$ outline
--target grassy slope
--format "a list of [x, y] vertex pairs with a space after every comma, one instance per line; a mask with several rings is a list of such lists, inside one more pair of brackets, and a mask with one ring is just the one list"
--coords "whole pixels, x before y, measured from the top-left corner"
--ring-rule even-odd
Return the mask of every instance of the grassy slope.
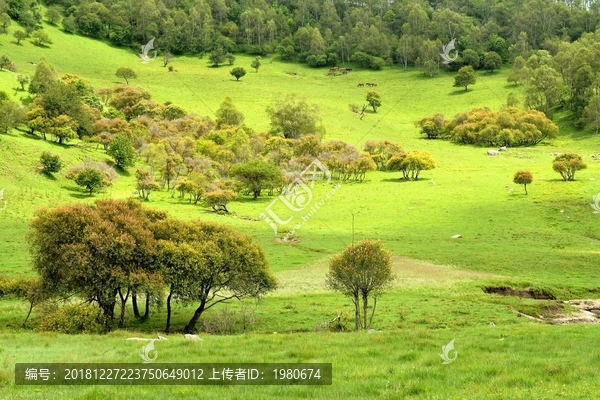
[[[188, 111], [210, 116], [227, 94], [246, 115], [248, 125], [260, 131], [268, 128], [265, 108], [284, 92], [301, 93], [320, 106], [328, 139], [341, 139], [360, 146], [368, 139], [391, 139], [410, 149], [430, 150], [438, 162], [438, 169], [424, 173], [422, 182], [399, 182], [397, 174], [371, 173], [364, 184], [344, 184], [323, 208], [296, 232], [301, 242], [291, 245], [274, 242], [272, 231], [264, 222], [217, 216], [169, 197], [167, 193], [153, 193], [150, 206], [169, 210], [174, 217], [216, 219], [248, 232], [262, 243], [285, 289], [266, 298], [259, 311], [256, 333], [305, 331], [341, 312], [347, 317], [352, 305], [340, 296], [322, 291], [322, 280], [329, 256], [351, 243], [351, 212], [356, 213], [356, 237], [381, 238], [393, 253], [469, 269], [496, 273], [457, 278], [441, 284], [443, 272], [424, 275], [418, 271], [415, 281], [402, 275], [394, 292], [382, 299], [375, 325], [385, 333], [370, 335], [293, 334], [278, 336], [209, 337], [199, 345], [200, 349], [183, 352], [190, 361], [259, 361], [256, 354], [272, 354], [272, 361], [333, 361], [336, 380], [332, 388], [221, 388], [202, 390], [208, 396], [251, 398], [316, 396], [321, 397], [413, 396], [431, 398], [523, 398], [560, 396], [564, 384], [584, 398], [594, 391], [597, 372], [594, 368], [600, 353], [585, 343], [597, 335], [597, 327], [543, 327], [515, 318], [506, 306], [537, 307], [535, 302], [484, 296], [478, 286], [490, 282], [510, 282], [540, 286], [566, 286], [577, 292], [598, 287], [599, 224], [588, 203], [600, 189], [599, 165], [594, 164], [578, 174], [578, 182], [564, 184], [551, 169], [549, 152], [574, 150], [585, 156], [599, 151], [600, 138], [576, 131], [558, 115], [562, 138], [531, 150], [513, 149], [499, 157], [486, 157], [484, 149], [420, 139], [413, 121], [439, 111], [447, 115], [479, 106], [499, 107], [513, 87], [505, 84], [506, 71], [491, 75], [480, 72], [477, 83], [467, 93], [452, 87], [452, 74], [444, 73], [432, 79], [423, 78], [417, 71], [387, 70], [381, 72], [355, 71], [344, 77], [327, 78], [323, 70], [266, 60], [258, 73], [250, 72], [250, 57], [238, 56], [236, 64], [247, 67], [248, 74], [238, 83], [228, 74], [230, 67], [210, 68], [198, 58], [179, 57], [172, 63], [179, 73], [168, 73], [159, 61], [143, 66], [132, 52], [111, 47], [99, 41], [64, 34], [47, 25], [54, 44], [49, 48], [38, 48], [27, 42], [18, 47], [9, 36], [0, 36], [0, 51], [16, 61], [22, 73], [32, 74], [35, 67], [27, 63], [46, 56], [61, 73], [75, 73], [90, 79], [97, 88], [117, 84], [114, 70], [128, 64], [139, 73], [135, 83], [150, 90], [158, 101], [171, 101], [183, 105]], [[74, 201], [90, 201], [60, 175], [54, 180], [35, 174], [36, 159], [44, 149], [60, 154], [71, 167], [84, 157], [105, 158], [99, 150], [57, 146], [16, 133], [0, 137], [0, 185], [10, 206], [0, 214], [0, 272], [12, 275], [31, 274], [24, 236], [34, 209]], [[13, 362], [41, 359], [58, 362], [75, 353], [83, 361], [137, 361], [137, 347], [123, 341], [124, 333], [114, 333], [103, 339], [103, 346], [111, 350], [110, 356], [89, 352], [92, 337], [65, 338], [59, 335], [38, 335], [7, 330], [0, 335], [3, 383], [8, 383]], [[357, 82], [376, 81], [384, 102], [378, 114], [369, 114], [362, 121], [347, 110], [348, 103], [361, 103], [366, 91], [356, 86]], [[105, 398], [107, 388], [52, 388], [44, 397]], [[230, 205], [236, 215], [256, 218], [273, 199], [267, 197], [255, 202], [244, 200]], [[444, 367], [437, 356], [440, 346], [455, 336], [462, 363]], [[122, 175], [112, 189], [95, 197], [131, 197], [134, 180]], [[531, 169], [535, 179], [527, 197], [512, 182], [512, 174], [522, 168]], [[26, 310], [22, 303], [4, 302], [2, 324], [16, 325]], [[180, 360], [182, 343], [174, 341], [161, 351], [161, 361]], [[0, 88], [14, 94], [14, 73], [0, 72]], [[36, 397], [33, 389], [11, 387], [11, 397]], [[166, 393], [191, 397], [196, 388], [165, 388]], [[190, 315], [190, 309], [178, 309], [174, 322], [180, 327]], [[163, 322], [160, 315], [137, 329], [159, 329]], [[111, 388], [114, 397], [130, 398], [126, 388]], [[317, 186], [313, 198], [322, 199], [328, 188]], [[489, 320], [496, 321], [499, 333], [487, 327]], [[464, 235], [459, 241], [449, 239], [455, 232]], [[17, 91], [15, 98], [27, 101], [26, 94]], [[151, 399], [153, 389], [139, 391]], [[499, 343], [500, 335], [511, 337]], [[505, 186], [516, 188], [510, 195]], [[312, 346], [317, 341], [328, 346]]]

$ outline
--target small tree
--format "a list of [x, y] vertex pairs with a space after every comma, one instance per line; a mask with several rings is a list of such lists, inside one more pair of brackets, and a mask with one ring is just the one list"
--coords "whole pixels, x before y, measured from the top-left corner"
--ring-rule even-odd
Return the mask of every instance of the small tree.
[[119, 67], [115, 74], [118, 78], [122, 78], [125, 79], [127, 84], [129, 79], [136, 79], [137, 75], [134, 70], [128, 67]]
[[273, 164], [263, 161], [259, 159], [255, 159], [243, 164], [238, 164], [233, 166], [230, 171], [230, 175], [238, 179], [245, 188], [252, 194], [255, 200], [260, 195], [262, 191], [270, 186], [278, 186], [282, 178], [281, 170]]
[[468, 85], [472, 85], [476, 83], [476, 74], [472, 66], [465, 66], [460, 68], [456, 76], [455, 75], [455, 80], [454, 87], [464, 87], [466, 92], [468, 89]]
[[516, 184], [522, 184], [524, 187], [526, 196], [528, 194], [527, 189], [527, 185], [532, 183], [533, 179], [533, 175], [530, 171], [526, 171], [522, 170], [521, 171], [517, 171], [514, 176], [513, 181]]
[[556, 157], [553, 163], [553, 169], [561, 175], [564, 181], [574, 181], [575, 172], [587, 168], [587, 166], [580, 156], [574, 153], [566, 153]]
[[232, 101], [231, 97], [226, 97], [216, 112], [217, 121], [217, 127], [220, 127], [224, 125], [228, 125], [237, 126], [241, 125], [244, 119], [244, 114], [236, 108]]
[[133, 166], [135, 163], [135, 158], [136, 154], [130, 139], [126, 136], [121, 134], [117, 134], [110, 145], [108, 149], [107, 154], [113, 157], [117, 166], [123, 169]]
[[66, 178], [74, 181], [79, 186], [83, 187], [92, 195], [94, 191], [112, 185], [112, 181], [117, 177], [115, 170], [104, 163], [103, 163], [85, 159], [82, 164], [74, 167], [65, 174]]
[[31, 34], [32, 40], [33, 43], [38, 46], [43, 46], [47, 44], [51, 44], [53, 43], [48, 34], [48, 33], [42, 30], [36, 30]]
[[62, 7], [57, 5], [53, 5], [48, 8], [45, 14], [46, 19], [52, 24], [55, 25], [59, 23], [62, 17]]
[[0, 16], [0, 32], [4, 34], [8, 34], [8, 27], [11, 25], [12, 21], [10, 17], [7, 13], [3, 12]]
[[395, 155], [389, 160], [386, 166], [388, 170], [395, 171], [401, 171], [405, 180], [418, 180], [419, 175], [422, 170], [427, 170], [434, 169], [436, 165], [435, 161], [429, 153], [427, 152], [415, 150], [408, 153], [404, 153], [402, 152]]
[[230, 72], [230, 74], [236, 78], [236, 81], [239, 81], [240, 78], [246, 75], [246, 70], [242, 67], [234, 67]]
[[143, 169], [138, 169], [135, 174], [137, 183], [136, 187], [141, 198], [147, 201], [149, 200], [149, 195], [152, 191], [159, 190], [159, 185], [154, 180], [151, 172], [147, 170]]
[[25, 85], [29, 83], [30, 82], [30, 78], [28, 75], [20, 74], [17, 76], [17, 80], [21, 87], [21, 90], [25, 91]]
[[[163, 67], [166, 67], [172, 60], [173, 55], [170, 51], [166, 51], [163, 56]], [[173, 70], [170, 67], [169, 71]]]
[[493, 51], [490, 51], [485, 54], [483, 62], [483, 67], [490, 72], [492, 72], [496, 69], [500, 69], [502, 65], [502, 59], [500, 55]]
[[83, 187], [88, 191], [90, 196], [92, 195], [94, 191], [101, 188], [105, 186], [104, 182], [104, 178], [101, 172], [95, 169], [87, 168], [82, 171], [78, 173], [74, 180], [77, 185]]
[[261, 63], [261, 58], [262, 57], [258, 56], [252, 61], [251, 66], [251, 68], [254, 68], [256, 73], [258, 73], [259, 69], [262, 64]]
[[229, 53], [228, 52], [225, 56], [225, 57], [228, 62], [228, 63], [230, 66], [234, 64], [235, 60], [235, 56], [233, 54]]
[[4, 54], [5, 55], [0, 56], [0, 71], [4, 70], [3, 69], [3, 68], [7, 68], [11, 63], [11, 61], [8, 57], [8, 56]]
[[237, 194], [229, 190], [217, 190], [215, 191], [209, 192], [204, 195], [204, 201], [206, 205], [211, 207], [215, 212], [219, 211], [223, 211], [229, 214], [229, 211], [226, 206], [229, 202], [233, 201], [237, 198]]
[[381, 94], [379, 92], [375, 91], [368, 91], [366, 96], [366, 100], [372, 108], [375, 113], [377, 112], [377, 108], [381, 106], [382, 104], [381, 98]]
[[222, 47], [218, 46], [219, 47], [214, 48], [210, 54], [209, 59], [213, 67], [217, 67], [224, 62], [225, 62], [226, 58], [226, 53], [224, 49]]
[[28, 36], [26, 32], [22, 30], [17, 30], [13, 33], [13, 37], [17, 40], [17, 44], [20, 44], [21, 41], [27, 38], [27, 36]]
[[[370, 327], [375, 312], [377, 299], [393, 281], [394, 277], [391, 270], [391, 255], [383, 246], [381, 242], [365, 239], [357, 244], [349, 246], [340, 254], [336, 255], [331, 259], [327, 276], [327, 283], [329, 287], [351, 298], [355, 307], [355, 330], [362, 328], [366, 330]], [[374, 301], [370, 319], [368, 315], [368, 309], [369, 297], [373, 297]], [[361, 299], [362, 301], [362, 313], [361, 310]]]
[[62, 169], [63, 163], [58, 155], [53, 155], [49, 152], [46, 151], [42, 153], [40, 158], [40, 162], [42, 166], [42, 171], [48, 174], [57, 173]]
[[25, 120], [26, 113], [25, 108], [12, 101], [3, 101], [0, 105], [0, 133], [8, 134], [11, 130], [22, 124]]

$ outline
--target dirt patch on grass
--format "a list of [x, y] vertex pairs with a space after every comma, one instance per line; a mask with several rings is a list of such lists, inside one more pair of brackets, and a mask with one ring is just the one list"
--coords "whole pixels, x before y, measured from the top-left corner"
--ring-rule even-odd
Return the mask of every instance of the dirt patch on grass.
[[[571, 324], [575, 323], [592, 324], [596, 324], [600, 323], [600, 300], [585, 299], [583, 300], [575, 300], [563, 301], [562, 303], [549, 305], [542, 307], [540, 311], [541, 315], [531, 315], [531, 313], [525, 313], [512, 309], [518, 316], [544, 323], [557, 324]], [[572, 311], [574, 307], [576, 310]]]
[[403, 257], [393, 257], [393, 264], [392, 269], [398, 280], [412, 280], [433, 281], [437, 282], [467, 279], [480, 279], [498, 277], [491, 273], [460, 269], [451, 266], [435, 264], [430, 262]]
[[[439, 265], [424, 261], [401, 257], [392, 257], [392, 270], [396, 278], [394, 284], [399, 287], [426, 285], [437, 285], [462, 280], [473, 280], [499, 277], [494, 274], [460, 269], [444, 265]], [[277, 293], [293, 293], [320, 292], [328, 290], [325, 283], [329, 262], [329, 256], [311, 265], [288, 269], [275, 273], [280, 283]]]
[[556, 300], [555, 296], [543, 290], [532, 289], [530, 288], [520, 289], [516, 289], [509, 287], [499, 286], [501, 287], [483, 287], [484, 292], [491, 294], [498, 294], [506, 296], [514, 296], [522, 298], [528, 298], [544, 300]]

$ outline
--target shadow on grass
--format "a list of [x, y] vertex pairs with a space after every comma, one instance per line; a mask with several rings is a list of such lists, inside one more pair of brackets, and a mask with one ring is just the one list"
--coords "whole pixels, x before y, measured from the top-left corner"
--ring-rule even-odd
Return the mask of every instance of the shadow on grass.
[[57, 179], [52, 173], [48, 173], [48, 172], [43, 171], [39, 174], [45, 177], [46, 179], [54, 181], [57, 181]]
[[431, 179], [419, 177], [421, 178], [417, 179], [418, 180], [407, 180], [403, 178], [389, 178], [381, 179], [381, 182], [403, 183], [414, 182], [425, 182], [430, 180]]
[[106, 163], [112, 166], [117, 174], [122, 177], [131, 177], [131, 172], [120, 167], [111, 163], [112, 164]]
[[36, 47], [47, 49], [48, 49], [52, 48], [48, 45], [42, 44], [40, 43], [30, 42]]
[[459, 89], [461, 90], [455, 90], [449, 93], [450, 96], [459, 96], [465, 94], [466, 94], [472, 91], [473, 89], [468, 90], [464, 90], [464, 88]]

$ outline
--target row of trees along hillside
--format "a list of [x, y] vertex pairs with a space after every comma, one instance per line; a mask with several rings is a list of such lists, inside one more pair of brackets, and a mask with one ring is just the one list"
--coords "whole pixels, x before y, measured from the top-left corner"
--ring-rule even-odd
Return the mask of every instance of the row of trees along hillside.
[[277, 1], [199, 0], [186, 2], [154, 0], [127, 1], [123, 0], [44, 0], [47, 9], [44, 13], [38, 0], [24, 2], [13, 0], [0, 0], [0, 14], [19, 21], [29, 33], [40, 27], [42, 19], [62, 27], [64, 31], [108, 40], [115, 44], [136, 48], [154, 38], [161, 52], [201, 54], [215, 50], [227, 52], [240, 51], [256, 54], [278, 53], [283, 59], [296, 59], [314, 66], [330, 65], [352, 61], [365, 67], [378, 69], [385, 64], [418, 65], [431, 72], [439, 68], [439, 53], [442, 45], [455, 38], [460, 57], [449, 68], [457, 68], [465, 64], [481, 67], [487, 53], [493, 52], [506, 62], [523, 52], [524, 48], [547, 49], [559, 41], [573, 41], [585, 33], [594, 32], [600, 21], [600, 6], [595, 2], [574, 2], [543, 0], [475, 2], [471, 0], [452, 0], [430, 3], [418, 0], [350, 2], [339, 0]]
[[[322, 141], [325, 130], [321, 122], [318, 107], [295, 95], [288, 95], [266, 109], [271, 121], [270, 132], [256, 132], [244, 123], [244, 114], [236, 108], [230, 98], [226, 98], [216, 112], [215, 119], [189, 114], [182, 107], [169, 102], [162, 104], [153, 101], [150, 93], [144, 89], [123, 85], [95, 90], [87, 80], [72, 74], [58, 76], [52, 65], [43, 59], [37, 66], [28, 88], [34, 99], [27, 108], [15, 106], [22, 116], [13, 120], [13, 127], [26, 126], [29, 135], [39, 135], [44, 139], [64, 143], [77, 138], [102, 147], [113, 160], [116, 168], [128, 169], [142, 162], [146, 166], [136, 169], [137, 191], [147, 201], [152, 191], [168, 190], [195, 204], [201, 200], [216, 211], [228, 212], [227, 203], [235, 200], [239, 193], [256, 198], [266, 192], [270, 195], [283, 192], [316, 157], [330, 170], [333, 180], [363, 182], [368, 171], [387, 169], [390, 158], [412, 154], [405, 163], [395, 163], [393, 170], [403, 171], [405, 179], [417, 179], [419, 170], [432, 168], [436, 165], [427, 153], [407, 152], [391, 142], [368, 142], [362, 151], [342, 141]], [[113, 168], [104, 163], [89, 159], [67, 171], [66, 176], [91, 194], [111, 184], [118, 175]], [[416, 154], [429, 159], [421, 164], [409, 162]], [[43, 166], [50, 159], [41, 162], [45, 172], [57, 172], [55, 165], [51, 170]]]

